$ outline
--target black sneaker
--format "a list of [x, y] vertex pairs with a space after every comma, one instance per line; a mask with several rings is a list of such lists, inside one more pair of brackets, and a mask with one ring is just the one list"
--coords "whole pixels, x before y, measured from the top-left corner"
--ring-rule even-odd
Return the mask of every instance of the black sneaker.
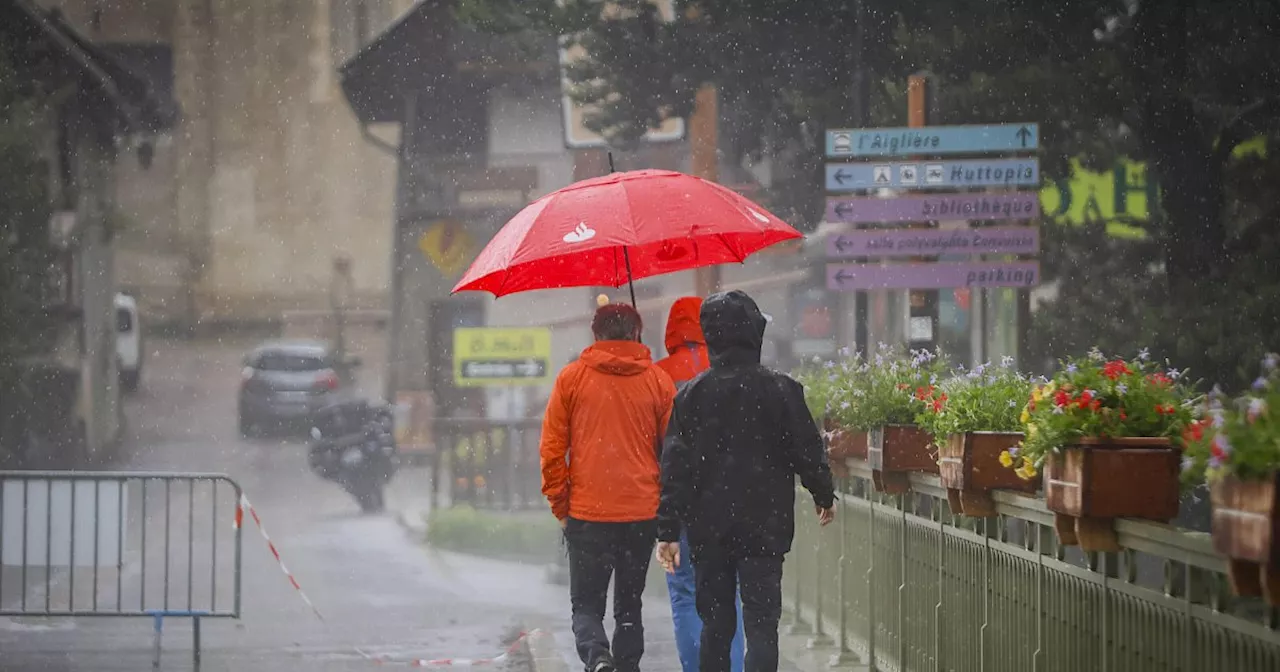
[[615, 672], [616, 669], [613, 661], [607, 657], [603, 657], [592, 666], [588, 668], [586, 672]]

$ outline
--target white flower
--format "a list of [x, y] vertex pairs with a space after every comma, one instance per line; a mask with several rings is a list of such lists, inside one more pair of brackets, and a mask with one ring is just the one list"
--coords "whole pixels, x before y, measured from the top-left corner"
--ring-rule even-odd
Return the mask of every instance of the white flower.
[[851, 405], [849, 401], [845, 401], [841, 403], [840, 408], [843, 410], [847, 410]]
[[1089, 350], [1088, 355], [1087, 355], [1089, 359], [1100, 362], [1105, 360], [1105, 356], [1100, 349], [1095, 346]]
[[1005, 368], [1013, 367], [1014, 362], [1014, 358], [1006, 355], [1001, 360], [1001, 366]]
[[1138, 355], [1138, 359], [1143, 361], [1147, 361], [1150, 357], [1149, 348], [1144, 347], [1139, 351]]

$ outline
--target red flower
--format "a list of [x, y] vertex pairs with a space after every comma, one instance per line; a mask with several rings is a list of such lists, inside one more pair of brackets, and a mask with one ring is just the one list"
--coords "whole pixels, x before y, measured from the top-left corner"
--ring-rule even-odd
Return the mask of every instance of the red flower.
[[1200, 420], [1192, 423], [1184, 430], [1183, 437], [1185, 442], [1190, 443], [1202, 441], [1204, 437], [1205, 428], [1209, 425], [1209, 421], [1205, 420]]
[[1127, 415], [1122, 407], [1120, 410], [1119, 408], [1119, 417], [1121, 421], [1127, 420]]
[[1124, 375], [1132, 374], [1132, 371], [1123, 360], [1115, 360], [1104, 364], [1102, 374], [1113, 381]]
[[1176, 411], [1175, 407], [1169, 404], [1156, 405], [1155, 409], [1156, 413], [1162, 415], [1173, 415]]
[[932, 403], [932, 410], [936, 413], [941, 412], [943, 408], [944, 399], [935, 399]]
[[1059, 407], [1063, 407], [1070, 403], [1071, 399], [1070, 395], [1065, 390], [1060, 390], [1055, 393], [1054, 400], [1055, 404]]
[[1172, 385], [1173, 381], [1170, 377], [1163, 373], [1158, 372], [1148, 375], [1147, 379], [1151, 383], [1160, 387], [1168, 387]]
[[1092, 411], [1096, 412], [1100, 409], [1101, 405], [1101, 401], [1095, 398], [1089, 403], [1089, 407]]

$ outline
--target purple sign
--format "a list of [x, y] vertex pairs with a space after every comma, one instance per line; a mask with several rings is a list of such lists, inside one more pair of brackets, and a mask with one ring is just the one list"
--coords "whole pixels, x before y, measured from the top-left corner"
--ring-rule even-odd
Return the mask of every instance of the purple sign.
[[1039, 229], [1032, 227], [991, 227], [971, 229], [897, 229], [861, 230], [827, 236], [827, 256], [832, 258], [926, 256], [977, 254], [1036, 254], [1039, 250]]
[[852, 223], [899, 223], [970, 219], [987, 220], [1035, 219], [1040, 215], [1039, 195], [1034, 192], [1016, 192], [1018, 193], [915, 196], [889, 199], [875, 198], [827, 198], [826, 221]]
[[1002, 263], [966, 263], [932, 262], [885, 264], [828, 264], [826, 272], [828, 289], [838, 291], [882, 289], [946, 289], [970, 287], [1007, 287], [1026, 288], [1036, 286], [1040, 278], [1039, 261]]

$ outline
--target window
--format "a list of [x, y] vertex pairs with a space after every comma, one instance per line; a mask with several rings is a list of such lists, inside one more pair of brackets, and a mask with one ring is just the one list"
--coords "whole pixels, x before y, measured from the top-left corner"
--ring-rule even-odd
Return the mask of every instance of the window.
[[116, 311], [117, 323], [117, 329], [119, 333], [127, 333], [133, 331], [133, 318], [132, 314], [129, 310], [121, 308]]
[[267, 352], [260, 355], [252, 367], [259, 370], [268, 371], [293, 372], [319, 371], [329, 367], [326, 358], [321, 356], [300, 354], [284, 352]]

